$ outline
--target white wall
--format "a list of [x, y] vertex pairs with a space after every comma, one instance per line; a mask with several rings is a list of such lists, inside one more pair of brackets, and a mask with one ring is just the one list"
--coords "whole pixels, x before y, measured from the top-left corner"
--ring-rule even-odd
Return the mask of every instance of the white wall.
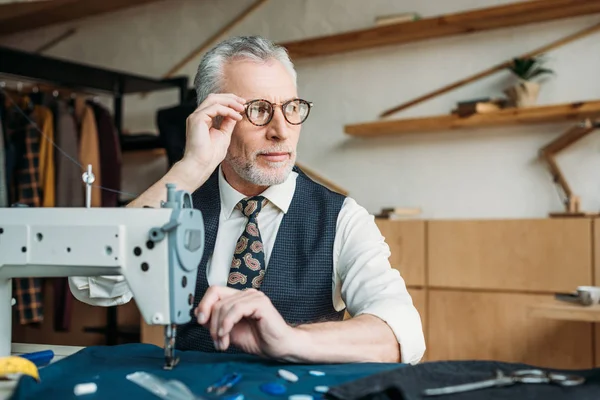
[[[374, 120], [381, 111], [596, 23], [597, 15], [458, 37], [453, 37], [314, 59], [298, 60], [300, 95], [316, 104], [310, 119], [304, 127], [299, 149], [299, 160], [348, 189], [352, 195], [372, 213], [389, 206], [421, 206], [425, 218], [505, 218], [546, 217], [548, 212], [563, 210], [557, 192], [544, 166], [536, 160], [538, 149], [568, 129], [571, 123], [525, 127], [411, 134], [399, 137], [363, 140], [343, 134], [343, 125]], [[175, 1], [171, 0], [77, 22], [78, 33], [49, 51], [49, 55], [158, 77], [252, 2], [252, 0], [203, 0]], [[374, 16], [414, 10], [425, 16], [508, 3], [514, 0], [411, 0], [300, 0], [292, 1], [272, 0], [234, 30], [231, 35], [260, 34], [276, 41], [292, 40], [372, 26]], [[600, 54], [597, 34], [550, 52], [550, 66], [557, 74], [542, 87], [539, 104], [547, 104], [596, 99], [600, 94]], [[581, 196], [583, 210], [600, 210], [600, 134], [596, 133], [575, 144], [559, 156], [559, 162], [575, 192]], [[500, 73], [397, 114], [397, 118], [448, 113], [457, 100], [499, 94], [509, 82], [508, 73]], [[177, 99], [175, 91], [142, 99], [138, 95], [126, 100], [126, 128], [133, 131], [154, 130], [154, 113], [157, 108], [172, 104]], [[0, 39], [1, 44], [30, 50], [63, 32], [68, 26], [60, 26]], [[193, 78], [198, 59], [181, 71]]]

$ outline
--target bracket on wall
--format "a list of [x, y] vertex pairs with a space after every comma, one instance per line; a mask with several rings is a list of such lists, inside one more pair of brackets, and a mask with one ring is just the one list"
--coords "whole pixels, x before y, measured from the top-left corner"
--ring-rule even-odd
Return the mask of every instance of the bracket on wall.
[[592, 120], [588, 118], [570, 129], [562, 135], [540, 149], [539, 156], [545, 161], [548, 166], [554, 182], [561, 188], [564, 196], [563, 202], [565, 207], [565, 212], [556, 212], [550, 213], [550, 217], [583, 217], [598, 214], [592, 214], [581, 211], [580, 206], [580, 197], [574, 194], [572, 189], [558, 165], [555, 158], [558, 153], [577, 141], [588, 135], [598, 128], [600, 128], [600, 122]]

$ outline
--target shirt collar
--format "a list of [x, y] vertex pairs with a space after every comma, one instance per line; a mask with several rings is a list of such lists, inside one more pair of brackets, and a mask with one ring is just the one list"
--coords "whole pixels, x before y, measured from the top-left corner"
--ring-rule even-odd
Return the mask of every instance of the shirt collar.
[[[297, 174], [296, 172], [292, 171], [283, 183], [268, 187], [261, 195], [268, 199], [270, 203], [274, 205], [284, 213], [287, 213], [295, 191]], [[221, 208], [223, 214], [225, 218], [229, 219], [238, 202], [246, 197], [231, 186], [225, 179], [221, 166], [219, 166], [219, 185]]]

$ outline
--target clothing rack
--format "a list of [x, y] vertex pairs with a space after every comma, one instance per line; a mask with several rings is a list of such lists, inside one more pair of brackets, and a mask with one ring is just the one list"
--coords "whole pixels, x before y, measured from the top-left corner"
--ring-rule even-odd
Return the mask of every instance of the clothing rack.
[[[159, 79], [68, 61], [0, 46], [0, 74], [12, 76], [16, 80], [20, 79], [53, 85], [76, 91], [92, 92], [113, 96], [113, 112], [114, 124], [122, 145], [124, 144], [123, 125], [123, 99], [126, 94], [143, 93], [172, 89], [179, 89], [179, 102], [183, 103], [188, 95], [188, 77], [177, 77], [166, 79]], [[120, 330], [117, 321], [117, 307], [107, 307], [107, 324], [103, 327], [86, 327], [84, 331], [104, 334], [107, 346], [118, 344], [120, 338], [131, 340], [140, 335], [138, 329], [128, 329]], [[140, 142], [123, 146], [123, 150], [132, 150], [149, 148], [146, 143]]]

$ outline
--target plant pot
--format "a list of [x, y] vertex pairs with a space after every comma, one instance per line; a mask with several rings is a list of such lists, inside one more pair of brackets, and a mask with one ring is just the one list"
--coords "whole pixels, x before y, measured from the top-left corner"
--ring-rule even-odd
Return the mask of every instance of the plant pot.
[[540, 84], [536, 82], [525, 81], [521, 81], [515, 85], [505, 90], [504, 92], [507, 96], [511, 105], [515, 107], [524, 107], [536, 105], [538, 97], [540, 88]]

